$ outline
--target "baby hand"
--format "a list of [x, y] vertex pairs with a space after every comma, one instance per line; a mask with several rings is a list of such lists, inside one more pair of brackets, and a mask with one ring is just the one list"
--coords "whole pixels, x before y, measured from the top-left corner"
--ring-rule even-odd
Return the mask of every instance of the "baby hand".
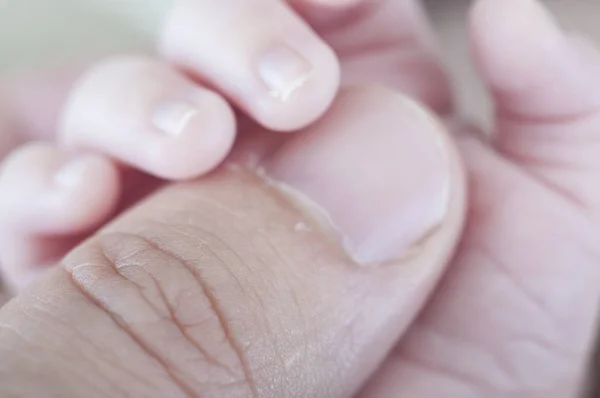
[[[449, 85], [431, 52], [431, 31], [424, 25], [422, 11], [411, 2], [391, 2], [371, 13], [371, 6], [348, 0], [329, 2], [318, 0], [297, 0], [287, 3], [274, 0], [199, 1], [179, 0], [168, 17], [160, 43], [160, 52], [167, 60], [138, 56], [115, 57], [96, 65], [75, 84], [61, 118], [56, 139], [49, 143], [31, 143], [15, 151], [5, 160], [0, 182], [0, 226], [2, 262], [7, 279], [16, 287], [23, 287], [46, 265], [55, 263], [76, 243], [110, 220], [115, 213], [146, 194], [165, 180], [183, 180], [198, 177], [214, 169], [227, 157], [237, 136], [238, 147], [230, 160], [252, 167], [291, 136], [285, 133], [300, 130], [319, 118], [329, 108], [340, 86], [340, 59], [344, 85], [373, 83], [404, 91], [441, 112], [448, 112], [450, 105]], [[388, 25], [397, 25], [391, 36], [387, 30], [373, 30], [382, 20]]]

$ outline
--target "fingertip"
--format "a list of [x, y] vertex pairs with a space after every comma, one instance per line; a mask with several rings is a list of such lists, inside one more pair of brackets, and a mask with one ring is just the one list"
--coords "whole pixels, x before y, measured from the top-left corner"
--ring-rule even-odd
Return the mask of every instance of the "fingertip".
[[0, 200], [1, 205], [0, 209], [2, 222], [6, 228], [12, 228], [25, 234], [72, 234], [79, 233], [94, 227], [106, 219], [116, 207], [120, 194], [119, 175], [115, 165], [107, 159], [98, 155], [90, 154], [74, 155], [47, 144], [36, 143], [28, 145], [15, 151], [4, 162], [0, 176], [0, 189], [3, 194]]
[[32, 143], [15, 150], [5, 161], [0, 172], [0, 255], [4, 276], [16, 291], [23, 289], [48, 266], [53, 264], [72, 248], [81, 239], [108, 220], [115, 210], [120, 198], [120, 177], [116, 167], [109, 159], [93, 154], [74, 154], [45, 143]]
[[[340, 68], [336, 53], [284, 2], [266, 2], [253, 0], [229, 2], [201, 2], [185, 1], [177, 2], [167, 18], [161, 38], [160, 52], [172, 62], [184, 68], [200, 80], [208, 82], [262, 126], [275, 131], [291, 131], [300, 129], [313, 122], [321, 116], [331, 103], [337, 92], [340, 78]], [[230, 25], [217, 22], [224, 20], [236, 21], [236, 30], [227, 29]]]
[[148, 159], [155, 167], [157, 176], [170, 180], [188, 180], [207, 173], [218, 166], [225, 159], [232, 149], [236, 135], [236, 120], [234, 112], [228, 103], [219, 95], [211, 91], [198, 89], [190, 97], [190, 103], [161, 103], [155, 109], [153, 119], [154, 125], [166, 132], [170, 131], [174, 139], [162, 142], [156, 142], [149, 146], [147, 154]]
[[470, 11], [470, 33], [472, 52], [481, 72], [489, 85], [503, 91], [523, 91], [547, 76], [546, 69], [552, 69], [555, 63], [564, 64], [561, 58], [568, 56], [565, 38], [552, 14], [537, 0], [478, 0]]
[[499, 114], [516, 116], [521, 119], [534, 120], [555, 120], [559, 118], [572, 118], [594, 111], [600, 104], [598, 69], [597, 61], [590, 63], [560, 26], [547, 8], [538, 0], [480, 0], [473, 9], [471, 15], [471, 33], [472, 51], [479, 71], [485, 83], [491, 90]]
[[75, 156], [65, 161], [54, 173], [52, 177], [52, 182], [61, 192], [56, 198], [56, 203], [50, 205], [59, 209], [56, 213], [61, 213], [63, 220], [70, 225], [69, 229], [74, 232], [82, 232], [98, 225], [107, 219], [117, 206], [120, 192], [120, 176], [115, 164], [105, 157], [94, 154], [84, 154]]
[[[288, 132], [302, 129], [313, 123], [327, 111], [332, 103], [337, 93], [340, 82], [340, 69], [339, 62], [334, 52], [328, 46], [323, 46], [318, 56], [321, 60], [318, 65], [306, 65], [298, 68], [304, 68], [305, 72], [299, 74], [294, 78], [274, 77], [268, 80], [278, 81], [282, 83], [268, 87], [269, 97], [256, 102], [256, 109], [249, 109], [260, 124], [273, 131]], [[273, 54], [273, 61], [280, 64], [269, 67], [278, 74], [291, 67], [285, 65], [284, 56]]]
[[484, 81], [490, 89], [496, 110], [496, 129], [492, 143], [498, 152], [505, 155], [531, 177], [546, 184], [552, 191], [587, 209], [594, 209], [598, 206], [597, 191], [587, 181], [596, 177], [589, 171], [598, 169], [596, 145], [598, 138], [598, 110], [600, 106], [600, 59], [594, 46], [565, 33], [543, 3], [537, 0], [479, 0], [471, 14], [471, 33], [476, 63]]
[[235, 137], [235, 116], [229, 104], [219, 95], [194, 83], [170, 65], [150, 58], [131, 56], [111, 58], [98, 65], [84, 76], [73, 92], [64, 113], [61, 134], [63, 142], [73, 147], [90, 148], [99, 151], [156, 177], [171, 180], [187, 179], [202, 175], [218, 165], [225, 157], [231, 148]]

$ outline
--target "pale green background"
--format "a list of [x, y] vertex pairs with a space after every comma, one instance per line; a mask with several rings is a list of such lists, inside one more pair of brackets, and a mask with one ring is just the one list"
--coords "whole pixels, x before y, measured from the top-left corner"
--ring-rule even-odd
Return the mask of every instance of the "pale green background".
[[149, 46], [153, 42], [153, 38], [170, 1], [166, 0], [0, 0], [0, 69], [4, 72], [25, 67], [37, 66], [80, 57], [86, 54], [95, 54], [115, 50], [125, 50]]

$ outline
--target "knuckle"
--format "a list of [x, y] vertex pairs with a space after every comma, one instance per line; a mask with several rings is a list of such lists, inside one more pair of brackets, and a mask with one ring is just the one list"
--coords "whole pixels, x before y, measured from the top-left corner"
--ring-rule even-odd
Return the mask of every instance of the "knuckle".
[[[85, 245], [95, 252], [65, 262], [77, 284], [129, 333], [183, 385], [196, 396], [297, 396], [298, 381], [312, 376], [313, 365], [337, 351], [322, 353], [318, 332], [348, 321], [347, 316], [352, 307], [333, 299], [324, 281], [315, 283], [313, 270], [320, 270], [325, 262], [343, 263], [342, 253], [325, 250], [329, 241], [322, 242], [318, 233], [302, 235], [307, 243], [300, 248], [290, 243], [298, 243], [299, 235], [293, 228], [301, 214], [261, 185], [251, 185], [242, 198], [229, 188], [232, 181], [215, 176], [199, 185], [179, 184], [159, 192], [136, 213], [131, 212]], [[256, 182], [241, 174], [234, 174], [240, 183]], [[351, 329], [344, 341], [352, 348], [354, 337]], [[266, 218], [264, 212], [265, 202], [273, 205]], [[272, 222], [274, 216], [279, 217], [277, 223]], [[327, 337], [337, 341], [338, 335]]]
[[[86, 246], [84, 254], [75, 253], [65, 264], [74, 282], [93, 302], [110, 316], [118, 326], [126, 332], [145, 353], [160, 363], [164, 370], [180, 388], [193, 396], [200, 394], [253, 396], [255, 391], [246, 355], [240, 342], [241, 335], [232, 327], [232, 320], [223, 302], [197, 264], [183, 260], [177, 245], [167, 245], [139, 234], [107, 233]], [[226, 266], [213, 261], [211, 266], [221, 267]]]

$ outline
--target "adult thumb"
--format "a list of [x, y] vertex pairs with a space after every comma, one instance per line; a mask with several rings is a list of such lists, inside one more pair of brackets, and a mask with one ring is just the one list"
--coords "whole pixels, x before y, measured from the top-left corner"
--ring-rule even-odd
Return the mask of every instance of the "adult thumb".
[[395, 93], [373, 88], [357, 88], [345, 90], [328, 115], [316, 125], [294, 135], [262, 161], [260, 172], [227, 166], [200, 181], [166, 187], [69, 254], [62, 267], [26, 291], [0, 312], [0, 388], [5, 396], [83, 396], [192, 397], [348, 397], [355, 393], [388, 353], [421, 308], [443, 270], [458, 239], [463, 218], [464, 182], [457, 156], [443, 128], [420, 107]]

